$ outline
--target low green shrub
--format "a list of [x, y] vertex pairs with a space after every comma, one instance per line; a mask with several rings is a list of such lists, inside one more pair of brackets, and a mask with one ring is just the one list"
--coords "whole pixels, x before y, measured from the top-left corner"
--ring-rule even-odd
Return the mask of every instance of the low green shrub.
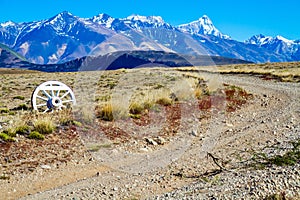
[[72, 119], [68, 119], [70, 120], [61, 121], [61, 125], [66, 126], [75, 125], [73, 126], [78, 126], [78, 127], [82, 126], [82, 123], [78, 121]]
[[15, 137], [16, 136], [16, 132], [13, 128], [9, 128], [3, 131], [3, 133], [4, 133], [11, 137]]
[[13, 142], [16, 140], [14, 138], [10, 136], [5, 133], [0, 133], [0, 137], [3, 141], [8, 142]]
[[25, 100], [24, 99], [26, 98], [23, 96], [18, 95], [18, 96], [13, 97], [13, 99]]
[[21, 125], [15, 128], [16, 135], [17, 134], [22, 135], [29, 134], [31, 128], [29, 128], [31, 127], [25, 124], [23, 125]]
[[0, 108], [0, 113], [9, 113], [10, 110], [7, 108]]
[[45, 138], [46, 137], [42, 134], [36, 131], [32, 131], [28, 136], [29, 139], [44, 140]]

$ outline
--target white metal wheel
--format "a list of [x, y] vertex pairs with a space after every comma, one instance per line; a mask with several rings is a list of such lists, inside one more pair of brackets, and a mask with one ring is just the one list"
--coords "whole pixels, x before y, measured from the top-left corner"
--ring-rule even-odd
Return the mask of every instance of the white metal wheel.
[[44, 113], [56, 110], [61, 110], [64, 108], [68, 108], [76, 104], [76, 101], [75, 96], [72, 90], [66, 85], [65, 84], [58, 81], [48, 81], [39, 85], [34, 91], [31, 98], [31, 101], [33, 109]]

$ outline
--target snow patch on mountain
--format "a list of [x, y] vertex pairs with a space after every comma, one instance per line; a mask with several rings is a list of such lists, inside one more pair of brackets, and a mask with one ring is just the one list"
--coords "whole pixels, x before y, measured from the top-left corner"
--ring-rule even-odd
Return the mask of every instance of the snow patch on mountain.
[[28, 53], [30, 45], [28, 42], [23, 43], [20, 47], [21, 53], [22, 55], [26, 55]]

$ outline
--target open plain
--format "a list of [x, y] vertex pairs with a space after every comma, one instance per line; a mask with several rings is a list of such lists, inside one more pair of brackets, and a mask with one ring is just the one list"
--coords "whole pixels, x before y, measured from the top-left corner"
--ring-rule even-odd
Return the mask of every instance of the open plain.
[[[12, 70], [1, 70], [0, 107], [0, 132], [8, 134], [14, 132], [9, 140], [3, 137], [0, 141], [0, 173], [1, 199], [185, 199], [300, 199], [300, 110], [299, 63], [275, 64], [253, 67], [252, 71], [245, 72], [245, 66], [232, 66], [193, 68], [155, 68], [108, 71], [65, 73], [46, 73]], [[73, 88], [78, 104], [71, 110], [42, 114], [31, 110], [30, 101], [31, 95], [35, 87], [46, 80], [56, 80], [61, 81]], [[42, 140], [30, 139], [27, 135], [36, 127], [35, 122], [42, 119], [54, 123], [55, 129]], [[30, 129], [25, 133], [18, 133], [16, 129], [25, 123]]]

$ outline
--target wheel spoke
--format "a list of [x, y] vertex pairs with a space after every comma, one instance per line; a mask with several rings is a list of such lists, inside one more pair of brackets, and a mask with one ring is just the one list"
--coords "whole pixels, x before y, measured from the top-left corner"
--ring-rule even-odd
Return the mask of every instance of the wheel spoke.
[[47, 91], [43, 90], [42, 91], [50, 100], [51, 98], [51, 97]]
[[60, 91], [61, 90], [57, 90], [56, 97], [59, 97]]
[[70, 91], [68, 91], [60, 98], [62, 99], [68, 95], [69, 93], [70, 95]]
[[51, 109], [47, 108], [43, 113], [45, 113], [49, 111]]
[[36, 97], [45, 101], [48, 101], [48, 99], [44, 97], [37, 95]]
[[62, 103], [67, 103], [75, 101], [73, 100], [64, 100], [66, 101], [62, 101]]
[[45, 103], [44, 104], [40, 104], [36, 105], [37, 107], [46, 106], [48, 105]]

